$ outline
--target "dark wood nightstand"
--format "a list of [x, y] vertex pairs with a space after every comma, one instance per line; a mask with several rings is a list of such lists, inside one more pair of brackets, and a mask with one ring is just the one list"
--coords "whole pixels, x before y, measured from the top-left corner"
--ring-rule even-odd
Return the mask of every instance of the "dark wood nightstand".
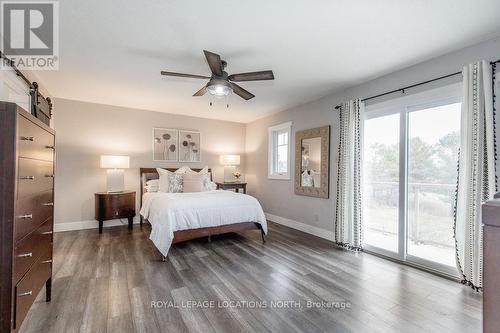
[[137, 214], [135, 213], [136, 191], [124, 191], [122, 192], [101, 192], [95, 193], [95, 219], [99, 221], [99, 233], [102, 233], [103, 221], [112, 219], [127, 218], [128, 220], [128, 228], [133, 229], [133, 217]]
[[233, 189], [237, 192], [239, 192], [239, 189], [243, 189], [243, 193], [246, 194], [246, 187], [247, 183], [245, 182], [216, 182], [217, 188], [218, 189], [226, 190]]

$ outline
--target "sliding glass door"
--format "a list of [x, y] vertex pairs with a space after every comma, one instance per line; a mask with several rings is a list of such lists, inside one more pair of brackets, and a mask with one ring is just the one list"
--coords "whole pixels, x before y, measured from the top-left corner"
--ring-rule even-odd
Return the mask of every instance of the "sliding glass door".
[[399, 233], [399, 137], [400, 114], [390, 114], [366, 120], [364, 134], [364, 193], [364, 238], [365, 244], [378, 247], [383, 250], [394, 253], [398, 253]]
[[455, 259], [453, 229], [453, 210], [457, 177], [457, 163], [460, 140], [460, 103], [455, 103], [432, 108], [428, 108], [408, 113], [408, 133], [409, 139], [408, 154], [408, 233], [407, 254], [417, 261], [421, 259], [452, 267], [455, 267]]
[[457, 174], [458, 151], [460, 140], [460, 91], [457, 85], [445, 89], [419, 94], [384, 103], [367, 106], [364, 124], [363, 151], [364, 229], [364, 245], [367, 250], [450, 274], [456, 275], [453, 231], [453, 212]]

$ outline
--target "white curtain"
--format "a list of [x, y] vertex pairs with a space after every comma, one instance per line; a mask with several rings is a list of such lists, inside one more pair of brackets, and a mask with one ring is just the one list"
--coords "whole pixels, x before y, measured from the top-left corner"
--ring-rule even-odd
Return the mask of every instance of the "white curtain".
[[493, 198], [495, 190], [495, 152], [492, 71], [490, 65], [485, 60], [465, 66], [463, 70], [463, 96], [461, 126], [461, 137], [455, 219], [455, 235], [457, 266], [463, 278], [463, 282], [477, 289], [482, 288], [483, 242], [481, 215], [481, 203]]
[[338, 245], [356, 250], [360, 250], [362, 246], [362, 206], [361, 183], [361, 131], [362, 121], [361, 116], [365, 104], [358, 99], [345, 103], [340, 106], [340, 137], [338, 163], [336, 210], [335, 241]]

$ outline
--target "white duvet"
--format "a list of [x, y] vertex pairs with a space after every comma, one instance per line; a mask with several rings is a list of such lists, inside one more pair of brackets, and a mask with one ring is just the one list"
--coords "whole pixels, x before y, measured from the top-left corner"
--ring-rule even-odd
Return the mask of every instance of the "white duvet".
[[264, 213], [258, 201], [253, 196], [222, 190], [188, 193], [167, 193], [159, 192], [143, 194], [143, 203], [140, 214], [151, 223], [152, 228], [150, 238], [161, 253], [166, 257], [172, 242], [175, 231], [217, 226], [245, 222], [256, 222], [262, 226], [263, 231], [267, 234], [267, 224]]

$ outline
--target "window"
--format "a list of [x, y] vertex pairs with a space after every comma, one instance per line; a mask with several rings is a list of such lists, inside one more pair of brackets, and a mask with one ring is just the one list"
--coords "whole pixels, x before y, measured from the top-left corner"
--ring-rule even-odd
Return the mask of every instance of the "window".
[[269, 146], [268, 159], [269, 167], [268, 178], [273, 179], [283, 179], [290, 180], [290, 148], [291, 122], [281, 124], [268, 128], [269, 134]]
[[364, 173], [363, 177], [364, 203], [364, 244], [366, 249], [388, 256], [450, 274], [456, 275], [453, 232], [453, 209], [457, 176], [457, 166], [460, 137], [461, 99], [461, 84], [452, 84], [375, 104], [367, 105], [364, 123], [363, 152]]

